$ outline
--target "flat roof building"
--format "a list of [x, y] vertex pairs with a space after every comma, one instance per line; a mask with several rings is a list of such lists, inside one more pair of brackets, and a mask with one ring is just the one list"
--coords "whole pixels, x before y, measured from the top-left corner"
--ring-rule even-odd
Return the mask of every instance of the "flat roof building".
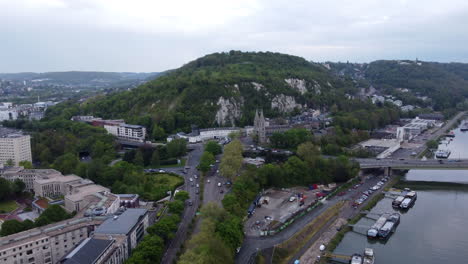
[[12, 161], [14, 165], [18, 166], [20, 161], [28, 161], [32, 162], [31, 146], [30, 139], [30, 135], [24, 135], [19, 131], [6, 128], [0, 126], [0, 163], [5, 164], [10, 160]]

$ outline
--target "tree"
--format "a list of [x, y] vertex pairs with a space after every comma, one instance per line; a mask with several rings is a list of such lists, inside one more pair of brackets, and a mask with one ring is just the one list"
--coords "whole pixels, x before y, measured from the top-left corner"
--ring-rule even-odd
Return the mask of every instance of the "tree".
[[22, 166], [26, 169], [32, 169], [33, 167], [32, 163], [29, 161], [24, 160], [26, 161], [21, 161], [19, 162], [19, 166]]
[[183, 212], [184, 208], [184, 202], [180, 201], [181, 200], [176, 200], [168, 203], [169, 212], [175, 214], [179, 215]]
[[222, 149], [221, 145], [214, 141], [209, 141], [205, 146], [205, 151], [209, 152], [215, 156], [222, 153]]
[[174, 199], [179, 200], [184, 202], [185, 201], [189, 199], [190, 197], [189, 193], [186, 191], [180, 191], [175, 194]]
[[200, 162], [198, 166], [198, 169], [204, 173], [208, 172], [210, 170], [211, 166], [211, 165], [215, 163], [215, 159], [212, 153], [207, 151], [204, 151], [200, 159]]
[[220, 236], [220, 237], [233, 251], [241, 245], [244, 237], [242, 221], [239, 217], [232, 216], [220, 222], [219, 221], [216, 227], [216, 231]]
[[41, 226], [60, 221], [67, 219], [71, 217], [71, 215], [66, 212], [60, 205], [50, 205], [36, 220], [36, 226]]
[[131, 257], [124, 262], [127, 264], [156, 264], [160, 263], [162, 257], [164, 252], [164, 243], [162, 238], [156, 235], [149, 235], [144, 237], [140, 244], [133, 250]]
[[7, 180], [1, 177], [0, 178], [0, 201], [4, 200], [6, 198], [11, 195], [12, 190], [11, 183]]
[[144, 162], [143, 153], [140, 151], [142, 150], [138, 150], [135, 155], [134, 160], [133, 158], [133, 163], [138, 166], [144, 167]]
[[2, 236], [6, 236], [20, 232], [25, 230], [25, 227], [22, 223], [15, 219], [11, 219], [13, 220], [7, 220], [3, 223], [0, 231], [0, 235]]
[[166, 145], [169, 157], [180, 157], [186, 154], [187, 150], [187, 141], [184, 139], [174, 139]]
[[7, 166], [14, 166], [14, 161], [12, 159], [8, 159], [6, 163], [4, 164]]
[[242, 143], [237, 139], [226, 145], [224, 149], [224, 154], [220, 166], [220, 172], [223, 176], [232, 180], [239, 172], [242, 166], [243, 159], [242, 154]]
[[64, 174], [68, 174], [72, 173], [77, 166], [79, 162], [77, 156], [71, 153], [67, 153], [57, 158], [53, 165], [53, 167]]
[[160, 140], [164, 139], [164, 138], [166, 134], [163, 128], [158, 126], [159, 125], [154, 125], [153, 127], [152, 136], [154, 140]]
[[430, 140], [426, 142], [426, 146], [430, 149], [436, 149], [438, 148], [438, 144], [437, 141], [433, 140]]
[[180, 217], [177, 215], [168, 215], [163, 217], [157, 222], [148, 228], [147, 232], [152, 235], [156, 235], [162, 238], [163, 238], [166, 243], [171, 239], [172, 239], [180, 221]]
[[16, 194], [21, 194], [24, 190], [26, 186], [24, 182], [23, 181], [19, 179], [15, 179], [12, 185], [11, 184], [12, 191]]
[[159, 167], [160, 165], [160, 158], [158, 149], [156, 147], [153, 152], [151, 158], [151, 165], [155, 167]]

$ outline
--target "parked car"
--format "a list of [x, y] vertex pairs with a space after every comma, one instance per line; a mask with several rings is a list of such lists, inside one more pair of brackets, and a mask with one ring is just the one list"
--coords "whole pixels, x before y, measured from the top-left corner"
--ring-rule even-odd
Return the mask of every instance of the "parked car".
[[296, 200], [296, 196], [291, 196], [289, 200], [289, 202], [294, 202]]
[[196, 188], [199, 188], [199, 184], [196, 184]]
[[219, 181], [218, 186], [219, 187], [223, 186], [222, 185]]
[[207, 183], [210, 183], [210, 179], [209, 180], [208, 178]]
[[193, 178], [189, 178], [189, 181], [192, 182], [193, 182]]
[[189, 207], [190, 206], [194, 205], [193, 204], [193, 203], [190, 199], [188, 202]]
[[220, 191], [221, 194], [225, 192], [224, 191], [222, 188]]

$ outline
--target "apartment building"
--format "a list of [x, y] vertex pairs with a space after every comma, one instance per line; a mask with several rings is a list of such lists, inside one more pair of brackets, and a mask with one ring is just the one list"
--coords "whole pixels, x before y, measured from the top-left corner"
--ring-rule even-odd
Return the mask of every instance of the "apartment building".
[[0, 240], [0, 264], [53, 264], [58, 263], [64, 256], [72, 251], [80, 242], [89, 237], [92, 231], [106, 219], [97, 217], [92, 218], [86, 218], [72, 219], [29, 230], [8, 236], [4, 237]]
[[70, 264], [80, 263], [99, 264], [122, 264], [130, 255], [133, 250], [143, 238], [148, 227], [148, 211], [145, 209], [140, 209], [128, 208], [120, 215], [116, 215], [105, 220], [94, 232], [92, 238], [82, 242], [77, 248], [64, 257], [61, 263]]
[[109, 133], [116, 136], [121, 139], [126, 140], [133, 141], [144, 142], [146, 135], [146, 128], [143, 126], [137, 125], [133, 125], [122, 123], [118, 123], [120, 124], [105, 124], [104, 127], [108, 132]]
[[18, 131], [2, 127], [0, 127], [0, 163], [5, 164], [10, 160], [16, 165], [19, 165], [19, 161], [28, 161], [32, 162], [31, 146], [30, 141], [30, 135], [24, 135]]

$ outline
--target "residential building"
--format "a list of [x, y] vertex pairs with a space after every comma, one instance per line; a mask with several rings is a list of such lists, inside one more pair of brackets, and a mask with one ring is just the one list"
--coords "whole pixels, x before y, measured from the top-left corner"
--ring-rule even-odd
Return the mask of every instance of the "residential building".
[[143, 126], [137, 125], [133, 125], [122, 123], [121, 123], [117, 125], [111, 125], [107, 124], [103, 126], [108, 132], [109, 133], [116, 136], [120, 139], [132, 141], [144, 142], [146, 135], [146, 128]]
[[90, 236], [91, 232], [106, 219], [104, 218], [87, 218], [71, 219], [41, 227], [14, 234], [4, 237], [0, 240], [0, 264], [28, 263], [43, 264], [52, 264], [59, 263], [63, 256], [68, 253], [82, 241]]
[[10, 159], [15, 165], [19, 165], [19, 162], [24, 161], [28, 161], [32, 162], [31, 146], [30, 139], [30, 135], [25, 135], [18, 131], [2, 127], [0, 127], [0, 163], [6, 164]]
[[109, 218], [105, 221], [96, 229], [94, 233], [96, 237], [110, 237], [125, 236], [127, 241], [127, 255], [130, 255], [132, 250], [134, 249], [143, 238], [149, 225], [148, 211], [145, 209], [133, 208], [129, 208], [124, 211], [121, 215]]

